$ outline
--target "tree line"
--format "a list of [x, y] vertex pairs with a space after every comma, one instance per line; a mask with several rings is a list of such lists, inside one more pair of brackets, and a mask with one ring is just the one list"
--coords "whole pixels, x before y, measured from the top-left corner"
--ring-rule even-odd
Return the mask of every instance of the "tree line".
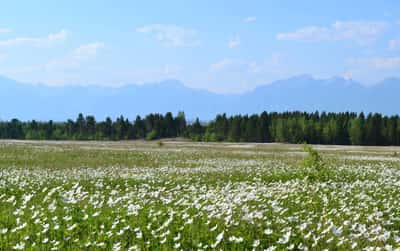
[[348, 112], [338, 113], [315, 112], [311, 113], [301, 112], [284, 112], [280, 113], [274, 112], [270, 113], [264, 112], [260, 114], [227, 116], [226, 114], [219, 114], [211, 122], [203, 123], [198, 119], [188, 124], [184, 112], [180, 112], [175, 116], [169, 112], [165, 114], [150, 114], [142, 118], [138, 116], [131, 121], [121, 116], [114, 120], [108, 117], [103, 121], [96, 121], [95, 116], [86, 116], [79, 114], [76, 120], [68, 120], [64, 122], [45, 121], [29, 121], [25, 122], [15, 119], [8, 121], [0, 121], [0, 138], [5, 139], [69, 140], [121, 140], [144, 139], [150, 140], [162, 138], [184, 137], [197, 141], [261, 142], [274, 142], [324, 144], [357, 145], [400, 145], [400, 119], [399, 115], [391, 116], [384, 116], [378, 113], [368, 113], [370, 114]]

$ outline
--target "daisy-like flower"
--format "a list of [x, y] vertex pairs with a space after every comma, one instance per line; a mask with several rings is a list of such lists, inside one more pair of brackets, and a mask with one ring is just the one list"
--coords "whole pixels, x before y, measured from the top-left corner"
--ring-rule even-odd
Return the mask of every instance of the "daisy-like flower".
[[14, 251], [15, 250], [24, 250], [25, 248], [25, 243], [24, 242], [20, 242], [16, 244], [13, 246]]

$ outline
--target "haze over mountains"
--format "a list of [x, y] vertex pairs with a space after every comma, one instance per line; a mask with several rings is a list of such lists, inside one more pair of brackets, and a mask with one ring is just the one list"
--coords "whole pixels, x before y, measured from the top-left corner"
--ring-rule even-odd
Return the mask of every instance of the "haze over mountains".
[[98, 119], [103, 119], [107, 116], [114, 118], [120, 115], [133, 119], [138, 115], [145, 115], [149, 113], [159, 113], [184, 111], [188, 120], [198, 117], [202, 120], [209, 120], [214, 118], [217, 113], [238, 114], [245, 114], [258, 113], [264, 111], [284, 111], [288, 110], [341, 112], [345, 111], [364, 112], [378, 112], [389, 115], [400, 113], [400, 79], [392, 78], [388, 79], [369, 87], [364, 86], [357, 82], [337, 77], [326, 79], [316, 79], [306, 75], [303, 75], [273, 82], [242, 94], [218, 94], [203, 90], [189, 88], [177, 80], [167, 80], [159, 83], [140, 85], [127, 85], [119, 88], [90, 86], [73, 86], [53, 87], [42, 85], [34, 85], [21, 83], [5, 77], [0, 77], [0, 120], [6, 120], [16, 118], [23, 120], [49, 120], [62, 121], [70, 118], [74, 120], [79, 113], [94, 115]]

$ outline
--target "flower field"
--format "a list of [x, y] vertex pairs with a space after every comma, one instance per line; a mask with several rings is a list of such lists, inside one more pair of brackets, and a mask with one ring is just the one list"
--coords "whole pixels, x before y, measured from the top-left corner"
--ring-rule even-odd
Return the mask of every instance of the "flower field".
[[324, 161], [322, 170], [303, 166], [306, 153], [298, 145], [262, 144], [238, 144], [218, 143], [212, 144], [168, 141], [161, 145], [154, 142], [70, 142], [0, 141], [0, 250], [395, 250], [400, 248], [400, 165], [399, 148], [389, 147], [358, 147], [314, 146]]

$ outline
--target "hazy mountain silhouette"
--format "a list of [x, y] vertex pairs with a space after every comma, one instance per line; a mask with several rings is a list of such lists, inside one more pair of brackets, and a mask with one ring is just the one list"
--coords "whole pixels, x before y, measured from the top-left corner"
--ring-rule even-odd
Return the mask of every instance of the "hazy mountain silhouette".
[[262, 111], [284, 111], [288, 110], [313, 111], [330, 111], [334, 112], [349, 111], [380, 112], [388, 115], [399, 113], [400, 101], [397, 97], [400, 92], [400, 79], [390, 78], [370, 87], [366, 87], [354, 81], [338, 77], [327, 79], [316, 79], [307, 75], [302, 75], [287, 79], [276, 81], [270, 84], [258, 87], [251, 91], [241, 94], [222, 95], [203, 90], [189, 88], [175, 80], [168, 80], [158, 83], [139, 85], [128, 85], [118, 88], [91, 86], [74, 86], [52, 87], [41, 85], [35, 85], [22, 83], [0, 76], [0, 119], [18, 118], [24, 120], [36, 119], [41, 120], [65, 120], [69, 118], [75, 119], [78, 113], [95, 115], [99, 119], [103, 119], [107, 116], [115, 117], [121, 115], [132, 119], [137, 115], [144, 115], [152, 112], [159, 113], [184, 111], [189, 119], [199, 117], [203, 120], [211, 119], [218, 113], [236, 114], [241, 113], [258, 113]]

